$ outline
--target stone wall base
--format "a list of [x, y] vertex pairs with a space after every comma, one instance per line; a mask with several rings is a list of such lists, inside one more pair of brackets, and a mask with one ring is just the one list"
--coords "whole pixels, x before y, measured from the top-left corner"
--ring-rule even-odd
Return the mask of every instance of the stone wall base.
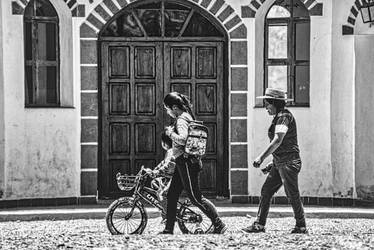
[[[309, 205], [324, 206], [333, 207], [337, 206], [344, 207], [374, 207], [374, 200], [365, 200], [349, 198], [329, 197], [312, 197], [307, 196], [301, 197], [304, 205]], [[233, 203], [259, 204], [260, 196], [236, 195], [231, 197]], [[288, 198], [284, 196], [277, 196], [272, 198], [272, 204], [279, 205], [290, 205]]]
[[[23, 199], [15, 200], [0, 200], [0, 209], [23, 207], [46, 207], [76, 205], [86, 205], [105, 204], [109, 204], [113, 200], [108, 201], [104, 200], [99, 200], [94, 196], [83, 196], [81, 197], [50, 198]], [[306, 196], [302, 197], [303, 205], [310, 205], [332, 207], [374, 207], [374, 200], [365, 200], [348, 198], [328, 197], [310, 197]], [[254, 204], [259, 204], [260, 196], [236, 195], [231, 197], [231, 203]], [[272, 204], [277, 205], [291, 205], [287, 197], [282, 196], [278, 196], [272, 198]]]
[[97, 197], [93, 196], [83, 196], [81, 197], [75, 197], [53, 198], [40, 198], [30, 199], [8, 200], [0, 200], [0, 209], [10, 208], [25, 207], [35, 207], [56, 206], [79, 205], [84, 205], [97, 204]]

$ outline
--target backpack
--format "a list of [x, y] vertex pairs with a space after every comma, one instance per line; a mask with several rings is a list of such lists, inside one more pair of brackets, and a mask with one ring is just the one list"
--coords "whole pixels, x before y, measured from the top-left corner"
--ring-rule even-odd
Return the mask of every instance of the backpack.
[[204, 126], [202, 121], [200, 121], [192, 120], [192, 121], [185, 119], [188, 123], [188, 133], [186, 142], [184, 150], [186, 154], [196, 156], [201, 156], [205, 155], [206, 151], [208, 135], [208, 127]]

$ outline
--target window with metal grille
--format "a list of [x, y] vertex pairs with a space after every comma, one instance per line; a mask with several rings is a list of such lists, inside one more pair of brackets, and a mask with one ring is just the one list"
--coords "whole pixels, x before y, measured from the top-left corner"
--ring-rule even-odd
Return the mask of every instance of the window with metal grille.
[[59, 79], [59, 20], [56, 10], [48, 0], [31, 0], [26, 7], [24, 15], [24, 35], [25, 57], [25, 107], [49, 107], [60, 106]]
[[286, 90], [289, 98], [293, 100], [287, 105], [294, 106], [309, 106], [309, 96], [310, 78], [309, 74], [310, 64], [310, 18], [308, 10], [300, 0], [277, 0], [268, 11], [265, 22], [265, 49], [264, 54], [265, 58], [264, 63], [264, 87], [271, 87]]

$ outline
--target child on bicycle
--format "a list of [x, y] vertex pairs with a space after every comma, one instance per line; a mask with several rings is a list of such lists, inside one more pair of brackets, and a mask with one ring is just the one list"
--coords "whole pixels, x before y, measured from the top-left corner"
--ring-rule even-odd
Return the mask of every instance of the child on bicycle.
[[[166, 212], [166, 207], [167, 203], [164, 199], [169, 188], [170, 187], [171, 179], [174, 173], [175, 167], [175, 159], [173, 155], [172, 145], [172, 141], [170, 137], [169, 137], [163, 132], [161, 136], [161, 142], [162, 148], [166, 151], [164, 159], [158, 164], [154, 170], [147, 170], [153, 179], [151, 182], [151, 186], [156, 190], [158, 198], [165, 212]], [[164, 214], [161, 215], [164, 222], [166, 219]]]
[[161, 138], [161, 143], [164, 150], [166, 150], [165, 156], [163, 161], [161, 161], [151, 173], [155, 178], [151, 183], [153, 187], [157, 188], [157, 192], [159, 200], [161, 201], [163, 200], [163, 196], [167, 191], [170, 185], [170, 181], [175, 169], [175, 160], [173, 156], [172, 144], [172, 140], [164, 133], [162, 133]]

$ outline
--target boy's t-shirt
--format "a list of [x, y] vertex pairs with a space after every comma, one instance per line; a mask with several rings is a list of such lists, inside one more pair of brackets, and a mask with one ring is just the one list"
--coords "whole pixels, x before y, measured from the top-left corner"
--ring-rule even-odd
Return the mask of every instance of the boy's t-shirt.
[[158, 170], [158, 175], [162, 175], [171, 177], [174, 173], [175, 169], [175, 159], [173, 155], [173, 150], [171, 147], [170, 149], [166, 151], [165, 155], [164, 160], [159, 163], [155, 169], [157, 172]]
[[299, 153], [299, 148], [298, 144], [297, 133], [296, 122], [294, 117], [290, 111], [286, 109], [284, 109], [275, 116], [269, 129], [268, 134], [270, 141], [273, 140], [275, 133], [278, 132], [285, 133], [285, 135], [281, 145], [273, 152], [273, 157], [276, 162], [283, 162], [291, 159], [292, 158], [300, 158]]

